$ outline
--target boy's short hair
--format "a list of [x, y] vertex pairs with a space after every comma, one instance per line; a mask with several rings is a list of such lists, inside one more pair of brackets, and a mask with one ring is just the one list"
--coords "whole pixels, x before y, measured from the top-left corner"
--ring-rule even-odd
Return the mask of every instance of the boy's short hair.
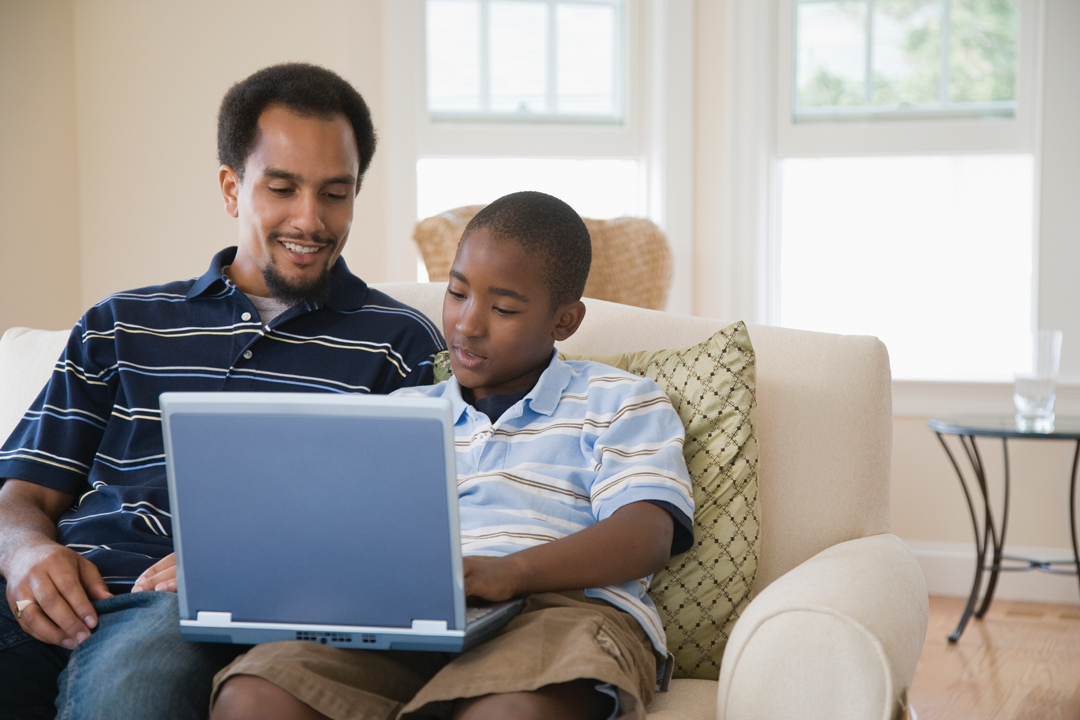
[[552, 313], [562, 305], [579, 300], [582, 296], [591, 264], [591, 241], [588, 229], [576, 211], [564, 201], [541, 192], [525, 191], [510, 194], [497, 199], [476, 214], [466, 227], [464, 234], [484, 228], [496, 239], [517, 241], [528, 255], [542, 255], [542, 275], [549, 292]]
[[242, 179], [245, 164], [256, 143], [258, 118], [270, 105], [282, 105], [298, 115], [325, 118], [341, 113], [349, 120], [355, 135], [359, 156], [358, 186], [370, 164], [376, 147], [376, 137], [369, 108], [355, 88], [337, 74], [320, 66], [304, 63], [284, 63], [264, 68], [233, 85], [224, 96], [218, 113], [218, 147], [219, 163], [231, 167]]

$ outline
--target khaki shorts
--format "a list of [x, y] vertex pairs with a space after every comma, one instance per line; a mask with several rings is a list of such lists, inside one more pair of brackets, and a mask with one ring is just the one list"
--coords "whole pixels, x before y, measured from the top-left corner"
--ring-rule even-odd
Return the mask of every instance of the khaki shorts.
[[309, 642], [283, 642], [258, 645], [218, 673], [214, 680], [212, 703], [225, 680], [235, 675], [254, 675], [273, 682], [319, 712], [335, 720], [367, 720], [375, 718], [450, 718], [455, 700], [497, 693], [529, 691], [548, 685], [588, 679], [612, 685], [618, 693], [620, 717], [643, 719], [655, 687], [657, 660], [648, 637], [632, 616], [601, 600], [588, 598], [581, 592], [535, 594], [527, 598], [523, 611], [492, 638], [460, 655], [439, 653], [347, 650]]

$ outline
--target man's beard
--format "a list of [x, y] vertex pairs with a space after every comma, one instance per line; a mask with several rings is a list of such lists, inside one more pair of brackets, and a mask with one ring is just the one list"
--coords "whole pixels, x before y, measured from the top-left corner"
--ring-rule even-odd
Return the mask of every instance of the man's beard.
[[309, 302], [320, 304], [324, 302], [331, 282], [331, 268], [324, 267], [320, 275], [311, 281], [300, 283], [292, 283], [278, 272], [275, 261], [272, 257], [270, 262], [262, 270], [263, 277], [271, 296], [291, 306]]

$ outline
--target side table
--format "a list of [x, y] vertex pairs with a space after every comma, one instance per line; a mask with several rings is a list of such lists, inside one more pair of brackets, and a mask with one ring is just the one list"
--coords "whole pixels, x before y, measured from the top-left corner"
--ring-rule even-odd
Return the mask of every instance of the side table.
[[[971, 616], [982, 619], [991, 604], [1000, 572], [1037, 570], [1080, 577], [1080, 551], [1078, 547], [1075, 502], [1078, 462], [1080, 458], [1080, 417], [1057, 417], [1053, 431], [1044, 433], [1020, 430], [1011, 415], [965, 416], [929, 419], [927, 425], [937, 436], [959, 478], [972, 520], [976, 546], [976, 569], [970, 596], [958, 625], [949, 638], [950, 643], [958, 641]], [[1003, 553], [1008, 522], [1010, 491], [1010, 474], [1008, 444], [1010, 438], [1034, 440], [1073, 440], [1076, 444], [1072, 465], [1069, 498], [1070, 524], [1073, 559], [1044, 561], [1007, 555]], [[984, 464], [975, 442], [976, 437], [1001, 438], [1004, 457], [1004, 487], [1000, 531], [995, 524], [988, 489]], [[974, 499], [960, 466], [944, 439], [944, 435], [957, 435], [970, 464], [981, 498]], [[988, 569], [989, 575], [982, 601], [978, 602], [984, 574]], [[983, 519], [981, 528], [976, 508], [977, 501], [982, 503]], [[992, 546], [992, 556], [988, 564], [987, 555]], [[1067, 565], [1072, 569], [1061, 569], [1057, 565]]]

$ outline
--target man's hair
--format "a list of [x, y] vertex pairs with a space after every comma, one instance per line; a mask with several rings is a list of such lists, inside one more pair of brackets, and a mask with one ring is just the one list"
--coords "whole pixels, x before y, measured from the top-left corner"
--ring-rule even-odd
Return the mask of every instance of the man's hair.
[[339, 112], [349, 120], [353, 129], [359, 154], [358, 185], [370, 164], [376, 147], [376, 137], [369, 108], [359, 93], [346, 81], [330, 70], [306, 63], [284, 63], [264, 68], [232, 86], [223, 98], [218, 115], [218, 149], [219, 163], [231, 167], [242, 179], [245, 164], [256, 143], [258, 119], [270, 105], [282, 105], [298, 115], [328, 119]]
[[464, 233], [485, 228], [496, 240], [515, 240], [529, 256], [539, 256], [541, 275], [549, 291], [551, 311], [567, 303], [579, 300], [582, 296], [591, 264], [591, 242], [589, 232], [582, 219], [570, 205], [550, 195], [533, 191], [524, 191], [503, 196], [485, 207], [471, 220]]

